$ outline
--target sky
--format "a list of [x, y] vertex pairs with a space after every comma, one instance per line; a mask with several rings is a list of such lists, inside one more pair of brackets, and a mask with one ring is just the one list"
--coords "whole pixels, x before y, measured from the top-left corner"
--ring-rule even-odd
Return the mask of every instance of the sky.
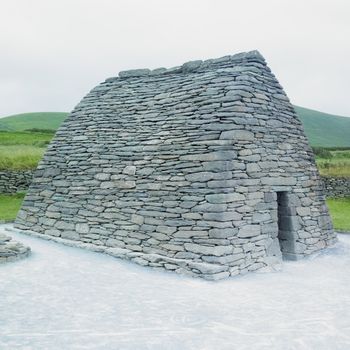
[[172, 67], [190, 60], [214, 58], [245, 51], [259, 50], [294, 104], [334, 114], [350, 116], [350, 0], [344, 0], [165, 0], [0, 0], [0, 117], [18, 113], [44, 111], [71, 111], [89, 90], [108, 77], [116, 76], [121, 69]]

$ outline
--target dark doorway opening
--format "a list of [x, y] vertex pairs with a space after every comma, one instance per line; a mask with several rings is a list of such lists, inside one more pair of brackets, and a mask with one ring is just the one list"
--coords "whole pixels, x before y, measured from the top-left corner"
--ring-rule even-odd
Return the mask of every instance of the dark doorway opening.
[[278, 238], [283, 259], [294, 259], [295, 251], [295, 239], [296, 233], [294, 227], [294, 223], [296, 218], [295, 207], [290, 205], [289, 196], [288, 192], [283, 191], [277, 192], [278, 214]]

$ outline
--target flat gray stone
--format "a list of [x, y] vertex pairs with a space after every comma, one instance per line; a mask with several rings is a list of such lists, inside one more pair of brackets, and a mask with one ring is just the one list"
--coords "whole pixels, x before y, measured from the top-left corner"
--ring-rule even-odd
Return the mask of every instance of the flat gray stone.
[[205, 255], [209, 255], [220, 256], [224, 255], [231, 254], [233, 250], [233, 246], [207, 246], [198, 244], [190, 243], [185, 243], [184, 246], [186, 250], [190, 252], [197, 253]]
[[89, 233], [89, 225], [85, 223], [79, 223], [77, 224], [76, 224], [75, 228], [77, 232], [78, 233], [85, 234]]
[[119, 77], [123, 78], [136, 77], [140, 77], [150, 75], [151, 71], [148, 69], [131, 69], [133, 70], [129, 70], [121, 71], [119, 73]]
[[241, 228], [240, 228], [238, 233], [238, 237], [242, 238], [246, 238], [253, 237], [257, 236], [261, 234], [261, 229], [260, 225], [246, 225]]
[[217, 194], [212, 194], [208, 195], [205, 197], [208, 202], [211, 203], [227, 203], [245, 200], [245, 196], [243, 194], [237, 193], [219, 193]]
[[223, 131], [220, 136], [220, 139], [224, 140], [226, 139], [230, 140], [245, 141], [253, 141], [254, 139], [254, 133], [244, 130], [231, 130], [227, 131]]

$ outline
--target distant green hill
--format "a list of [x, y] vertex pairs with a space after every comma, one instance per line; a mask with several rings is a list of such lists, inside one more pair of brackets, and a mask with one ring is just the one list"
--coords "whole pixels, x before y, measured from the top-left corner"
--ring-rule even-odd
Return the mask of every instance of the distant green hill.
[[304, 126], [305, 131], [312, 146], [329, 147], [350, 147], [350, 117], [344, 117], [328, 114], [321, 112], [297, 106], [294, 106], [297, 113]]
[[0, 119], [0, 130], [15, 131], [22, 131], [30, 129], [39, 129], [56, 130], [67, 116], [69, 113], [61, 112], [39, 112], [35, 113], [27, 113], [14, 115], [6, 117]]
[[[306, 133], [312, 146], [327, 147], [350, 147], [350, 118], [333, 115], [297, 106], [294, 106], [298, 115], [302, 122]], [[56, 130], [69, 113], [62, 112], [42, 112], [38, 113], [29, 113], [14, 115], [0, 119], [0, 130], [17, 131], [22, 131], [30, 129], [47, 129]]]

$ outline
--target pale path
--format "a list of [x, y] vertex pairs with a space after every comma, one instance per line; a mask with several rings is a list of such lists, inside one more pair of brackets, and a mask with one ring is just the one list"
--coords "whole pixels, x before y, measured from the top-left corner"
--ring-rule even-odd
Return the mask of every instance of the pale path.
[[[283, 271], [266, 274], [253, 274], [218, 282], [210, 282], [152, 270], [104, 255], [69, 247], [20, 234], [10, 234], [16, 239], [32, 248], [32, 256], [21, 261], [0, 265], [0, 349], [114, 349], [136, 350], [143, 349], [216, 350], [255, 349], [328, 349], [350, 349], [350, 235], [339, 235], [340, 243], [311, 259], [298, 262], [284, 263]], [[0, 232], [5, 229], [1, 225]]]

